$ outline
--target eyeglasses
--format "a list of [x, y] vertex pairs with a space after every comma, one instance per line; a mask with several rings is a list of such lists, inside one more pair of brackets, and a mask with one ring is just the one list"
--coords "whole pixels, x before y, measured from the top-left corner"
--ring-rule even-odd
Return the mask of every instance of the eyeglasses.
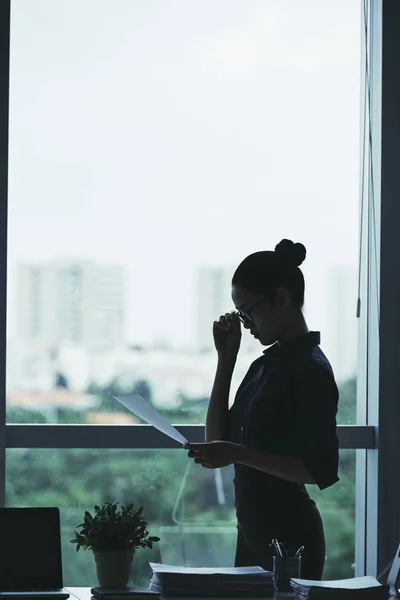
[[245, 324], [251, 325], [254, 323], [253, 319], [252, 314], [251, 314], [254, 308], [266, 299], [265, 295], [264, 297], [252, 304], [250, 308], [245, 311], [238, 309], [237, 313], [242, 323]]

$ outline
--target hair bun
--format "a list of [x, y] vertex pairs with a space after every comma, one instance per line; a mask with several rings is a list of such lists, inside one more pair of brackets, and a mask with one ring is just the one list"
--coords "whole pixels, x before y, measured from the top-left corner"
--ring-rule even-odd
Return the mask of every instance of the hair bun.
[[284, 239], [275, 247], [275, 251], [280, 260], [290, 266], [297, 267], [301, 265], [306, 257], [306, 249], [304, 245], [300, 243], [294, 243], [292, 240]]

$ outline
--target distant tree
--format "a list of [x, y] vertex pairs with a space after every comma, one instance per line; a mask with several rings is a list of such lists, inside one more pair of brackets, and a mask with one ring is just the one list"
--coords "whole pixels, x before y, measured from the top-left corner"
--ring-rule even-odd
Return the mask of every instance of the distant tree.
[[102, 391], [100, 387], [94, 382], [90, 382], [86, 390], [86, 393], [90, 395], [94, 395], [98, 394], [100, 395]]
[[56, 373], [55, 382], [55, 388], [58, 389], [69, 389], [69, 386], [68, 381], [66, 377], [63, 373], [59, 372]]
[[135, 394], [139, 394], [148, 402], [152, 403], [152, 390], [151, 386], [147, 380], [141, 379], [136, 382], [133, 387], [132, 393]]
[[152, 389], [150, 383], [146, 380], [140, 379], [133, 383], [131, 387], [123, 386], [117, 377], [113, 379], [104, 387], [99, 386], [92, 381], [87, 388], [86, 393], [98, 396], [100, 401], [99, 408], [98, 410], [104, 412], [125, 412], [130, 415], [129, 411], [113, 399], [114, 396], [128, 395], [133, 394], [139, 394], [147, 401], [151, 403], [152, 401]]
[[121, 395], [121, 389], [120, 384], [117, 377], [114, 377], [109, 383], [103, 390], [104, 395], [109, 396], [107, 397], [113, 396], [117, 396]]
[[47, 418], [42, 412], [35, 410], [31, 410], [21, 407], [7, 407], [6, 414], [6, 422], [11, 424], [14, 423], [39, 424], [44, 424], [48, 422]]
[[356, 397], [357, 387], [356, 376], [344, 382], [339, 385], [339, 402], [338, 415], [337, 419], [339, 424], [347, 425], [356, 423], [356, 406], [357, 402]]
[[84, 412], [68, 408], [63, 407], [58, 409], [58, 417], [57, 422], [60, 424], [83, 424], [87, 423], [86, 417]]

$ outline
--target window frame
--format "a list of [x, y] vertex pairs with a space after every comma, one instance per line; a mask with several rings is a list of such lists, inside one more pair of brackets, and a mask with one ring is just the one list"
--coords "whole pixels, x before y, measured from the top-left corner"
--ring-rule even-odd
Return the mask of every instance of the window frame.
[[[374, 235], [375, 231], [380, 241], [379, 212], [376, 208], [376, 199], [380, 200], [379, 189], [380, 174], [379, 161], [380, 128], [375, 125], [380, 122], [380, 85], [382, 56], [381, 52], [382, 38], [382, 1], [374, 2], [361, 0], [362, 19], [365, 29], [361, 37], [362, 76], [361, 89], [361, 141], [360, 195], [364, 195], [364, 207], [360, 201], [360, 228], [362, 244], [361, 261], [360, 295], [361, 299], [359, 321], [357, 388], [357, 422], [375, 427], [378, 441], [379, 369], [379, 242]], [[377, 443], [375, 448], [365, 452], [358, 452], [356, 458], [356, 538], [355, 543], [356, 565], [356, 575], [379, 574], [377, 567], [377, 477]]]
[[395, 554], [400, 542], [399, 506], [400, 490], [400, 447], [398, 442], [400, 418], [400, 380], [397, 374], [400, 362], [400, 346], [396, 338], [399, 320], [400, 278], [396, 277], [400, 260], [400, 248], [398, 242], [400, 223], [400, 206], [398, 201], [400, 189], [400, 172], [397, 159], [400, 149], [400, 118], [398, 108], [400, 104], [400, 86], [398, 80], [398, 66], [400, 59], [400, 4], [394, 0], [369, 1], [370, 15], [370, 28], [369, 45], [371, 94], [370, 99], [370, 155], [373, 166], [368, 175], [368, 191], [369, 203], [376, 208], [371, 211], [369, 222], [369, 242], [368, 328], [367, 399], [366, 424], [377, 428], [376, 449], [366, 452], [365, 519], [365, 529], [364, 570], [366, 574], [380, 574], [389, 565]]
[[0, 380], [1, 384], [0, 397], [0, 507], [5, 505], [6, 446], [5, 404], [6, 392], [6, 329], [7, 317], [6, 313], [7, 283], [7, 250], [8, 202], [8, 132], [9, 98], [10, 30], [10, 6], [11, 0], [4, 0], [0, 5]]
[[[138, 448], [147, 449], [164, 449], [171, 448], [182, 449], [181, 445], [163, 434], [150, 425], [121, 425], [63, 424], [8, 424], [5, 428], [5, 448], [61, 448], [134, 449]], [[339, 444], [341, 449], [375, 449], [375, 427], [367, 426], [346, 425], [338, 427]], [[204, 425], [176, 425], [177, 429], [189, 440], [195, 442], [204, 441]]]
[[[395, 0], [366, 0], [370, 14], [370, 39], [368, 51], [370, 57], [372, 80], [371, 113], [374, 126], [372, 133], [372, 153], [376, 168], [374, 197], [382, 208], [382, 219], [379, 224], [380, 210], [375, 215], [375, 224], [381, 243], [375, 246], [370, 243], [373, 223], [370, 213], [362, 220], [367, 243], [362, 255], [361, 286], [363, 293], [359, 325], [361, 347], [359, 355], [358, 389], [359, 421], [361, 425], [338, 427], [340, 447], [358, 449], [356, 495], [356, 574], [376, 574], [394, 553], [394, 541], [398, 546], [400, 534], [392, 524], [398, 522], [397, 499], [400, 495], [400, 476], [394, 477], [386, 465], [393, 456], [400, 458], [400, 446], [395, 444], [400, 412], [396, 399], [400, 394], [400, 378], [397, 383], [390, 375], [400, 362], [400, 347], [393, 338], [394, 323], [397, 316], [395, 298], [400, 296], [400, 283], [390, 278], [394, 268], [400, 261], [400, 247], [396, 245], [396, 233], [400, 228], [400, 209], [396, 204], [396, 193], [400, 188], [400, 173], [394, 158], [400, 142], [400, 119], [394, 107], [400, 106], [400, 89], [395, 77], [396, 64], [400, 61], [400, 13], [400, 4]], [[145, 425], [5, 425], [6, 385], [7, 206], [10, 27], [10, 0], [2, 0], [0, 6], [0, 344], [0, 506], [5, 506], [6, 448], [170, 448], [176, 445], [152, 427]], [[201, 440], [204, 436], [204, 425], [183, 425], [178, 427], [185, 436], [192, 440]], [[376, 300], [376, 289], [380, 283], [379, 300], [385, 309], [377, 327], [379, 311]], [[371, 198], [371, 178], [367, 177], [368, 191]], [[378, 424], [381, 432], [378, 452]]]

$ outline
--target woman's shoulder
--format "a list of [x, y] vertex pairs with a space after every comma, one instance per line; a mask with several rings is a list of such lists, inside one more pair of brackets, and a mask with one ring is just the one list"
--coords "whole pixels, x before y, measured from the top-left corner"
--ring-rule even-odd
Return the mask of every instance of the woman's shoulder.
[[254, 374], [258, 373], [260, 369], [264, 367], [266, 362], [265, 357], [266, 356], [262, 355], [253, 360], [253, 361], [248, 368], [245, 378], [247, 380], [253, 376]]
[[295, 373], [303, 379], [306, 378], [316, 379], [322, 382], [326, 381], [328, 383], [336, 385], [334, 372], [330, 361], [319, 346], [316, 346], [311, 349], [310, 353], [302, 356], [295, 366]]

